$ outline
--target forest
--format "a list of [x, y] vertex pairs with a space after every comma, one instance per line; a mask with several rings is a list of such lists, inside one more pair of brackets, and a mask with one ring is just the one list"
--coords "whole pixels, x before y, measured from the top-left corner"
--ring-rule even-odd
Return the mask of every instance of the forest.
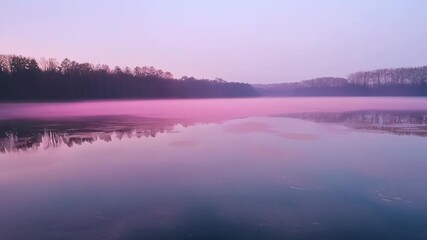
[[[427, 66], [420, 67], [380, 69], [369, 71], [361, 71], [350, 74], [347, 78], [325, 77], [297, 82], [273, 84], [252, 84], [225, 81], [219, 78], [212, 80], [184, 76], [178, 79], [174, 78], [172, 73], [151, 67], [146, 66], [133, 68], [116, 66], [112, 68], [104, 64], [78, 63], [67, 58], [59, 62], [55, 59], [48, 59], [42, 58], [38, 60], [34, 58], [15, 55], [0, 55], [0, 101], [58, 101], [104, 99], [148, 99], [171, 98], [218, 98], [241, 97], [270, 96], [427, 96]], [[260, 79], [260, 81], [268, 82], [268, 79]]]
[[149, 99], [158, 98], [207, 98], [230, 97], [252, 97], [257, 95], [252, 86], [244, 83], [228, 82], [218, 78], [214, 80], [200, 79], [185, 76], [179, 79], [174, 79], [172, 73], [151, 67], [136, 67], [132, 69], [128, 67], [122, 68], [118, 66], [111, 68], [107, 65], [103, 64], [78, 63], [67, 58], [60, 62], [53, 58], [36, 60], [35, 58], [15, 55], [0, 55], [0, 101], [24, 101], [31, 100], [50, 101], [98, 99], [130, 99], [145, 98]]
[[328, 77], [312, 79], [299, 82], [272, 84], [263, 84], [253, 85], [260, 94], [266, 96], [427, 96], [427, 66], [421, 67], [399, 68], [380, 69], [369, 71], [362, 71], [350, 74], [347, 78], [342, 78]]

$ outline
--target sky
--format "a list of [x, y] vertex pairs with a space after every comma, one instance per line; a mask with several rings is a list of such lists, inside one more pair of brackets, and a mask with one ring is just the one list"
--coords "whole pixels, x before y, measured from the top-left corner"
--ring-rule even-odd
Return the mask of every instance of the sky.
[[81, 62], [100, 63], [115, 66], [153, 66], [173, 73], [175, 77], [192, 76], [199, 78], [222, 78], [226, 80], [253, 83], [272, 83], [297, 81], [326, 76], [345, 77], [352, 72], [380, 68], [418, 66], [427, 65], [427, 0], [279, 0], [162, 0], [61, 0], [0, 0], [0, 54], [16, 54], [38, 58], [43, 57], [61, 60], [66, 57]]

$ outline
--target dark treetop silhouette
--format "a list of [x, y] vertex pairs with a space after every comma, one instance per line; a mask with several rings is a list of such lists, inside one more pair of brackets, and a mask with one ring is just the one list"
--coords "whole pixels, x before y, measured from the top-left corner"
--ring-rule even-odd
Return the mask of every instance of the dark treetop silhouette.
[[136, 67], [132, 70], [128, 67], [123, 68], [116, 66], [113, 70], [107, 65], [95, 65], [88, 63], [79, 63], [66, 58], [60, 63], [53, 59], [42, 59], [37, 62], [34, 58], [12, 55], [0, 55], [0, 100], [7, 101], [20, 100], [66, 100], [144, 98], [204, 98], [229, 97], [280, 96], [427, 96], [427, 66], [410, 68], [381, 69], [370, 71], [358, 72], [350, 74], [347, 79], [330, 77], [319, 78], [291, 83], [267, 84], [251, 84], [232, 82], [227, 82], [219, 78], [214, 80], [200, 79], [185, 76], [180, 79], [174, 79], [172, 74], [152, 67]]
[[66, 59], [60, 63], [53, 59], [41, 59], [38, 63], [34, 58], [12, 55], [0, 55], [0, 100], [65, 100], [98, 99], [139, 98], [199, 98], [222, 97], [249, 97], [257, 95], [251, 85], [243, 83], [227, 82], [221, 79], [210, 80], [204, 79], [199, 80], [192, 77], [183, 77], [179, 79], [173, 79], [173, 74], [151, 67], [136, 67], [132, 70], [128, 67], [123, 68], [116, 66], [113, 70], [107, 65], [95, 65], [88, 63], [80, 63]]

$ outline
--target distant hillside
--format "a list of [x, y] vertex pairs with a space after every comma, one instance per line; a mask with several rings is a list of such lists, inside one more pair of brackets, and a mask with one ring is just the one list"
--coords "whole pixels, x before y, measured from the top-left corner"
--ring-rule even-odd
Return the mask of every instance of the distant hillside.
[[[325, 77], [323, 78], [319, 78], [297, 82], [284, 83], [270, 84], [254, 84], [252, 85], [258, 93], [263, 96], [284, 96], [303, 95], [311, 93], [312, 94], [319, 89], [323, 89], [324, 94], [328, 93], [330, 95], [332, 88], [342, 87], [348, 85], [348, 80], [344, 78]], [[325, 92], [328, 88], [330, 91]]]
[[254, 84], [252, 85], [261, 96], [427, 96], [427, 66], [421, 67], [385, 69], [352, 73], [346, 78], [327, 77], [319, 78], [298, 82], [271, 84]]

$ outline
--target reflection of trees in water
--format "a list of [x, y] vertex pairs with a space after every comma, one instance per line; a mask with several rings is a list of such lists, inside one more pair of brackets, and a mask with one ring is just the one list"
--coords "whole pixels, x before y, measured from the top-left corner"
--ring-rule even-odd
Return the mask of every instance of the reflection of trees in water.
[[[172, 132], [176, 125], [181, 125], [185, 127], [193, 125], [195, 122], [172, 119], [162, 119], [144, 118], [129, 116], [109, 116], [105, 117], [92, 117], [65, 119], [33, 120], [4, 120], [0, 121], [0, 152], [24, 151], [30, 149], [45, 149], [58, 147], [64, 145], [71, 147], [75, 145], [80, 145], [84, 143], [90, 143], [101, 140], [107, 142], [117, 139], [130, 138], [143, 138], [156, 137], [158, 133]], [[287, 114], [282, 116], [313, 121], [319, 123], [330, 123], [343, 124], [354, 129], [363, 130], [368, 130], [378, 132], [386, 132], [398, 135], [404, 135], [427, 136], [427, 112], [403, 111], [354, 111], [352, 112], [328, 113], [323, 112], [313, 113], [309, 113]]]
[[155, 137], [158, 133], [172, 132], [175, 126], [179, 124], [187, 127], [192, 123], [174, 119], [158, 119], [142, 118], [126, 116], [115, 116], [113, 117], [91, 117], [70, 119], [40, 120], [6, 120], [0, 122], [0, 152], [24, 151], [30, 149], [37, 149], [41, 148], [45, 149], [58, 147], [64, 145], [71, 147], [75, 145], [80, 145], [84, 143], [91, 143], [100, 140], [108, 142], [114, 139], [133, 138], [142, 138]]
[[343, 124], [354, 129], [386, 132], [398, 135], [404, 135], [427, 136], [427, 112], [407, 111], [354, 111], [352, 112], [328, 113], [324, 112], [312, 113], [305, 113], [285, 115], [287, 117], [289, 117], [308, 120], [319, 123], [330, 123]]

